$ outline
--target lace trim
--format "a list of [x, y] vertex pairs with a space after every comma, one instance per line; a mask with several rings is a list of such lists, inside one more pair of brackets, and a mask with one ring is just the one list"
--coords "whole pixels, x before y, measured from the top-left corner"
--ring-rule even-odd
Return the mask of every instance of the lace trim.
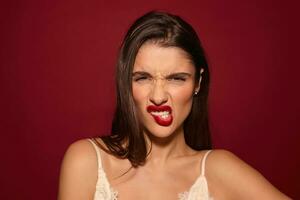
[[97, 199], [114, 200], [118, 200], [118, 192], [111, 187], [110, 186], [107, 180], [105, 172], [103, 170], [99, 170], [98, 175], [98, 181], [102, 181], [101, 182], [97, 182], [96, 187], [95, 198], [93, 199]]
[[118, 191], [117, 191], [112, 188], [110, 188], [111, 195], [111, 199], [113, 200], [117, 200], [118, 198]]
[[178, 194], [178, 199], [181, 200], [188, 200], [189, 192], [187, 191], [183, 192], [182, 192]]
[[[187, 200], [191, 199], [195, 200], [198, 199], [213, 200], [213, 198], [209, 197], [209, 194], [206, 180], [204, 176], [200, 176], [192, 186], [189, 191], [182, 192], [178, 194], [178, 200]], [[117, 191], [112, 188], [107, 180], [105, 172], [102, 170], [98, 171], [99, 177], [98, 177], [101, 182], [97, 183], [96, 188], [95, 196], [94, 200], [118, 200], [118, 191]]]
[[[197, 179], [188, 191], [182, 192], [178, 194], [178, 200], [195, 200], [199, 199], [208, 200], [212, 200], [212, 199], [209, 195], [206, 178], [203, 176], [199, 176]], [[98, 171], [98, 180], [96, 186], [96, 191], [94, 197], [95, 200], [118, 200], [118, 191], [114, 190], [110, 185], [108, 181], [105, 173], [103, 169], [101, 167]]]
[[[108, 197], [108, 195], [106, 191], [105, 192], [104, 187], [98, 187], [95, 195], [98, 196], [99, 196], [105, 199], [110, 200], [118, 200], [118, 191], [117, 191], [110, 187], [110, 197]], [[182, 192], [178, 194], [178, 200], [188, 200], [189, 194], [189, 192], [185, 191], [186, 192]], [[98, 199], [97, 197], [96, 199]]]

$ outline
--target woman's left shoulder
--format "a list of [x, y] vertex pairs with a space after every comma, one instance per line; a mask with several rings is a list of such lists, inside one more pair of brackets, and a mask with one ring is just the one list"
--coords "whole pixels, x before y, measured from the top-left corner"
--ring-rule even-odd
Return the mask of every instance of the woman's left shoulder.
[[213, 149], [209, 154], [206, 159], [206, 169], [207, 173], [215, 175], [213, 176], [225, 183], [227, 182], [231, 184], [232, 184], [236, 183], [233, 181], [240, 182], [237, 184], [239, 184], [244, 181], [242, 180], [247, 180], [247, 182], [250, 180], [264, 180], [263, 176], [255, 169], [249, 165], [244, 161], [230, 151], [223, 149]]
[[261, 178], [262, 176], [258, 171], [241, 159], [231, 151], [223, 149], [215, 149], [210, 151], [209, 156], [207, 156], [207, 159], [206, 164], [209, 172], [210, 171], [211, 171], [222, 178], [226, 178], [228, 177], [231, 181], [234, 177], [236, 178], [247, 179], [251, 177]]
[[282, 193], [273, 186], [262, 174], [242, 160], [233, 153], [227, 150], [221, 149], [215, 149], [217, 150], [212, 150], [206, 160], [206, 171], [207, 175], [216, 185], [221, 184], [222, 190], [226, 191], [227, 195], [233, 198], [229, 198], [231, 199], [290, 199]]
[[242, 165], [243, 165], [247, 164], [243, 161], [233, 153], [230, 151], [223, 149], [212, 149], [214, 150], [209, 150], [204, 152], [204, 154], [209, 151], [209, 155], [207, 156], [207, 160], [209, 160], [210, 164], [213, 164], [215, 170], [217, 170], [220, 168], [224, 169], [224, 167], [230, 167]]

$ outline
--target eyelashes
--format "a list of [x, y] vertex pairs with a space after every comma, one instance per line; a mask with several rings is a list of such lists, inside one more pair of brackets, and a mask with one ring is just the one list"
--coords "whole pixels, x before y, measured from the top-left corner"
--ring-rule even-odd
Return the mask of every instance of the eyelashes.
[[182, 81], [182, 82], [186, 81], [187, 78], [178, 76], [177, 78], [176, 76], [174, 77], [169, 78], [166, 80], [173, 81]]
[[144, 76], [139, 77], [134, 78], [132, 79], [136, 82], [139, 82], [147, 80], [151, 80], [151, 78]]
[[[165, 79], [169, 82], [184, 82], [188, 79], [186, 77], [180, 76], [170, 76], [172, 77], [168, 77]], [[152, 77], [146, 76], [137, 76], [139, 77], [135, 77], [134, 76], [133, 81], [138, 82], [152, 81], [153, 79]]]
[[[174, 73], [168, 74], [165, 76], [160, 78], [165, 82], [163, 83], [172, 84], [181, 85], [193, 78], [192, 74], [188, 72], [176, 72]], [[143, 71], [135, 71], [137, 72], [133, 72], [132, 77], [133, 82], [141, 84], [150, 84], [155, 80], [161, 79], [159, 78], [161, 77], [154, 76], [147, 72]]]

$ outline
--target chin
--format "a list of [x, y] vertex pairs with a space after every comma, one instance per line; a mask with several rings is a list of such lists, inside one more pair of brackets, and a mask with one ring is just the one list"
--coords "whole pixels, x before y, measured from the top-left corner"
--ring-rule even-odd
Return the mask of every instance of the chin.
[[165, 126], [155, 125], [151, 127], [146, 127], [146, 133], [150, 136], [148, 137], [153, 137], [157, 139], [166, 139], [174, 135], [176, 129], [175, 128], [172, 123], [170, 126]]

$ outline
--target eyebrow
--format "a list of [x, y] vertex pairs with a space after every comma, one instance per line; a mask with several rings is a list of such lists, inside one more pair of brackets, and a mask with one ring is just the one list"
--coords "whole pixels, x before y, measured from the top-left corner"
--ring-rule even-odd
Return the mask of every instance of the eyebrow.
[[174, 73], [167, 75], [166, 79], [167, 78], [179, 77], [177, 76], [181, 77], [189, 77], [193, 76], [189, 73], [183, 72], [176, 72], [178, 73]]
[[142, 76], [151, 76], [148, 72], [142, 71], [135, 71], [137, 72], [133, 72], [132, 74], [133, 78], [135, 76], [139, 76], [137, 75]]
[[[166, 78], [170, 78], [176, 76], [187, 76], [189, 77], [193, 76], [189, 73], [185, 72], [175, 72], [177, 73], [172, 73], [166, 76]], [[144, 71], [135, 71], [137, 72], [133, 72], [132, 74], [133, 78], [135, 76], [146, 76], [151, 77], [153, 76], [149, 73]]]

